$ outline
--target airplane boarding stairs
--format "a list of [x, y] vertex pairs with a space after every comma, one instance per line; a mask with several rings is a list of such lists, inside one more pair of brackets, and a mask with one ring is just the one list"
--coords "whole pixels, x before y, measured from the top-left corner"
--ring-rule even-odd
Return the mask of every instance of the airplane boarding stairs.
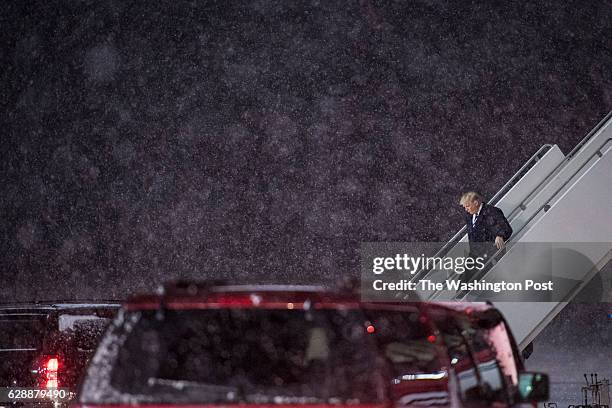
[[[503, 210], [514, 231], [505, 251], [499, 251], [487, 261], [484, 275], [476, 277], [491, 282], [500, 282], [505, 277], [530, 279], [535, 269], [542, 268], [541, 263], [529, 265], [531, 261], [516, 243], [548, 243], [562, 254], [579, 254], [587, 262], [577, 263], [568, 261], [569, 257], [554, 257], [544, 273], [552, 273], [552, 277], [570, 282], [562, 301], [520, 301], [505, 302], [491, 292], [481, 293], [477, 292], [457, 293], [442, 291], [421, 292], [423, 299], [432, 301], [453, 299], [475, 301], [492, 301], [504, 314], [514, 333], [520, 349], [524, 349], [540, 332], [612, 257], [612, 111], [565, 157], [557, 145], [544, 145], [531, 158], [489, 202]], [[464, 256], [466, 236], [465, 226], [434, 256]], [[431, 270], [420, 270], [411, 280], [428, 279], [439, 283], [449, 278], [447, 271]]]

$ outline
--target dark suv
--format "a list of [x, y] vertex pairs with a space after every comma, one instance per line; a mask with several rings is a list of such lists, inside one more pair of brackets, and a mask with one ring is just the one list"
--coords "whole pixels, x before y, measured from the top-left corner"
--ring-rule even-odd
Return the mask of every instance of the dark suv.
[[19, 396], [17, 391], [27, 389], [51, 390], [59, 388], [65, 390], [67, 398], [61, 398], [65, 403], [76, 390], [77, 383], [97, 345], [99, 339], [119, 308], [119, 303], [39, 303], [34, 304], [0, 305], [0, 387], [8, 393], [9, 387], [13, 392], [10, 398], [3, 393], [0, 405], [20, 405], [24, 403], [51, 403], [50, 398]]
[[[102, 340], [91, 362], [79, 392], [77, 403], [85, 407], [117, 405], [276, 405], [359, 406], [489, 405], [507, 406], [548, 396], [546, 378], [538, 382], [534, 374], [518, 374], [522, 367], [509, 336], [502, 352], [508, 360], [503, 369], [486, 333], [502, 323], [501, 315], [485, 317], [487, 308], [467, 312], [443, 306], [424, 303], [405, 304], [362, 303], [355, 294], [330, 291], [313, 287], [263, 286], [233, 286], [187, 283], [166, 287], [163, 294], [134, 297], [124, 305]], [[518, 392], [520, 380], [525, 383], [523, 396]]]

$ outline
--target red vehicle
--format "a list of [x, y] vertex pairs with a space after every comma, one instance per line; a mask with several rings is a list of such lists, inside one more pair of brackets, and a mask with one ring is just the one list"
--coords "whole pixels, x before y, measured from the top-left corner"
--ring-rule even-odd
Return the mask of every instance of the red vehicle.
[[491, 332], [504, 325], [501, 315], [490, 312], [491, 308], [467, 312], [428, 303], [362, 303], [357, 295], [314, 287], [284, 286], [236, 286], [186, 283], [166, 287], [164, 293], [134, 297], [124, 305], [102, 340], [88, 368], [77, 398], [80, 408], [140, 405], [167, 407], [179, 405], [228, 407], [242, 405], [297, 407], [306, 405], [320, 408], [338, 406], [380, 407], [385, 406], [508, 406], [547, 398], [547, 376], [520, 372], [522, 366], [508, 335], [503, 353], [509, 352], [513, 364], [501, 366], [498, 354], [489, 341]]

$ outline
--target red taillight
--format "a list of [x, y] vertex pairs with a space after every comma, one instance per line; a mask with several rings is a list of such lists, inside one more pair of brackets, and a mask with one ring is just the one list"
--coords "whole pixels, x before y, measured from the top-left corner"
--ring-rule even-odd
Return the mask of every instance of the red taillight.
[[59, 366], [58, 359], [56, 358], [50, 358], [47, 362], [46, 367], [48, 371], [58, 371]]
[[44, 366], [42, 371], [43, 375], [42, 382], [46, 388], [58, 388], [58, 381], [59, 359], [56, 357], [49, 357]]

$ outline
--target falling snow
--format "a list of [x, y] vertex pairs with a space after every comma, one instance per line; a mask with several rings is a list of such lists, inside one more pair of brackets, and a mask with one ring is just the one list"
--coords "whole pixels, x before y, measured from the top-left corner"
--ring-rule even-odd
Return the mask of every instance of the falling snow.
[[609, 1], [529, 4], [477, 2], [451, 5], [440, 1], [386, 2], [363, 0], [343, 4], [332, 2], [174, 2], [136, 6], [125, 2], [11, 2], [1, 13], [3, 109], [0, 209], [2, 213], [0, 294], [4, 301], [53, 298], [116, 299], [175, 277], [219, 278], [256, 282], [332, 282], [340, 276], [357, 274], [360, 241], [445, 241], [462, 225], [462, 214], [455, 201], [462, 190], [477, 189], [490, 198], [543, 143], [556, 143], [567, 153], [612, 107], [612, 34], [612, 5]]

